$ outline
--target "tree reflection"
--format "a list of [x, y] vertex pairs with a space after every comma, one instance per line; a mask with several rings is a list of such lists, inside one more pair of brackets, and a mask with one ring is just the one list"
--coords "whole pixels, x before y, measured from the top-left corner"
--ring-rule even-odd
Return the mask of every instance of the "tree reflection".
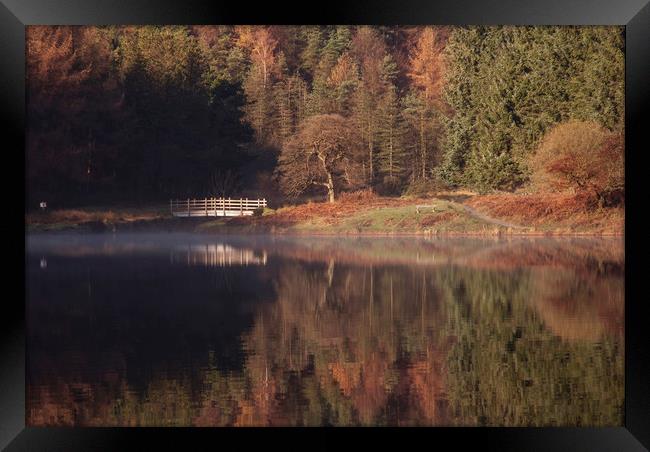
[[522, 426], [621, 426], [623, 419], [624, 382], [624, 363], [622, 335], [623, 303], [623, 281], [621, 275], [586, 277], [568, 269], [544, 269], [521, 271], [517, 278], [503, 272], [459, 273], [449, 275], [448, 286], [463, 289], [448, 294], [450, 333], [457, 339], [449, 352], [448, 386], [455, 424], [466, 425]]
[[[299, 395], [292, 418], [281, 421], [294, 425], [317, 425], [432, 424], [444, 422], [444, 410], [438, 411], [436, 401], [444, 398], [442, 377], [445, 340], [441, 330], [445, 323], [436, 288], [424, 269], [357, 267], [336, 264], [332, 260], [322, 264], [289, 263], [277, 278], [277, 302], [261, 311], [253, 329], [246, 339], [253, 392], [274, 388], [274, 395], [269, 398], [274, 404], [255, 411], [262, 417], [252, 420], [251, 425], [271, 423], [286, 411], [287, 396]], [[289, 386], [305, 382], [304, 391]]]
[[[399, 250], [399, 262], [386, 262], [390, 249], [376, 262], [366, 246], [350, 250], [357, 259], [327, 252], [327, 247], [276, 246], [264, 267], [215, 269], [230, 272], [228, 278], [217, 278], [203, 269], [188, 266], [184, 277], [192, 279], [192, 299], [179, 304], [166, 268], [152, 261], [113, 271], [159, 275], [160, 287], [134, 286], [144, 298], [163, 298], [137, 308], [111, 307], [115, 297], [80, 304], [77, 286], [71, 285], [69, 300], [57, 307], [49, 303], [31, 303], [28, 381], [28, 425], [195, 425], [199, 426], [332, 425], [622, 425], [623, 394], [623, 345], [624, 266], [621, 254], [581, 243], [550, 249], [537, 243], [468, 247], [466, 241], [459, 250], [448, 243], [431, 245], [437, 256], [446, 253], [448, 258], [405, 263], [406, 249]], [[106, 272], [93, 281], [93, 297], [101, 297], [116, 276]], [[155, 309], [158, 326], [141, 325], [133, 318], [150, 318]], [[152, 355], [156, 341], [170, 345]], [[126, 314], [129, 318], [115, 331], [114, 324]], [[93, 318], [94, 335], [89, 335], [87, 318]], [[123, 340], [108, 339], [118, 330]], [[43, 297], [44, 287], [31, 292]], [[79, 339], [94, 341], [92, 348]]]

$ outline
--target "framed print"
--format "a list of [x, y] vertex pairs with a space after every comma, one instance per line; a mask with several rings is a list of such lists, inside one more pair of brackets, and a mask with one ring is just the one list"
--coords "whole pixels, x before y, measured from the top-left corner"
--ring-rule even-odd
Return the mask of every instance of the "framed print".
[[623, 3], [464, 1], [446, 5], [412, 1], [329, 3], [314, 13], [278, 5], [217, 5], [206, 2], [58, 2], [2, 0], [3, 122], [12, 162], [5, 166], [23, 185], [6, 177], [6, 219], [22, 229], [24, 241], [9, 240], [22, 276], [24, 298], [7, 297], [3, 319], [1, 441], [6, 450], [122, 450], [144, 440], [150, 448], [210, 448], [224, 440], [334, 449], [358, 435], [372, 447], [444, 441], [492, 450], [648, 450], [648, 367], [642, 279], [645, 237], [642, 149], [648, 108], [650, 6], [641, 0]]

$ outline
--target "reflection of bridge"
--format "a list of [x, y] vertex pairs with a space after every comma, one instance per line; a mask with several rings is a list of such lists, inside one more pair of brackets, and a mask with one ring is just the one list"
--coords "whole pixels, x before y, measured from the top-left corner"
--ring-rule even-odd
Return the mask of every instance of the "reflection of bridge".
[[203, 199], [170, 200], [170, 212], [172, 216], [181, 217], [233, 216], [250, 216], [257, 210], [265, 208], [268, 205], [266, 199], [245, 199], [207, 198]]
[[267, 259], [267, 255], [266, 251], [256, 254], [253, 250], [236, 248], [223, 244], [203, 244], [199, 245], [189, 245], [185, 247], [180, 247], [173, 250], [170, 256], [170, 262], [174, 264], [199, 265], [214, 267], [241, 266], [254, 265], [266, 265]]

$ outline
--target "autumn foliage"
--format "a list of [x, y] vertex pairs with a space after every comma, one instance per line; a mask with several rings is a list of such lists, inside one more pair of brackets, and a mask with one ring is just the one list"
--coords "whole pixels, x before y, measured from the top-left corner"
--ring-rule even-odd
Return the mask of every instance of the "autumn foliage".
[[545, 136], [530, 161], [533, 174], [532, 178], [537, 187], [542, 190], [570, 191], [589, 194], [597, 198], [600, 204], [616, 204], [622, 202], [624, 190], [624, 141], [622, 132], [611, 132], [595, 123], [572, 121], [555, 126]]
[[355, 130], [347, 119], [340, 115], [329, 114], [310, 117], [305, 121], [296, 135], [284, 145], [280, 159], [280, 171], [282, 187], [288, 195], [296, 196], [315, 186], [325, 188], [329, 202], [334, 202], [336, 194], [342, 185], [352, 186], [359, 177], [356, 161], [355, 148], [356, 144], [355, 135]]
[[[335, 198], [341, 192], [367, 188], [384, 195], [429, 194], [452, 187], [488, 192], [495, 189], [511, 191], [526, 185], [526, 165], [539, 144], [533, 166], [547, 189], [591, 191], [603, 206], [623, 202], [622, 134], [608, 131], [623, 128], [624, 41], [621, 27], [594, 27], [286, 26], [29, 26], [26, 31], [28, 203], [32, 207], [44, 199], [65, 208], [136, 199], [141, 202], [227, 191], [226, 196], [267, 196], [308, 192]], [[313, 123], [336, 115], [345, 124], [346, 163], [330, 170], [308, 167], [306, 177], [272, 177], [289, 173], [286, 161]], [[232, 176], [227, 189], [213, 189], [224, 173]], [[587, 118], [594, 123], [566, 122], [576, 118]]]

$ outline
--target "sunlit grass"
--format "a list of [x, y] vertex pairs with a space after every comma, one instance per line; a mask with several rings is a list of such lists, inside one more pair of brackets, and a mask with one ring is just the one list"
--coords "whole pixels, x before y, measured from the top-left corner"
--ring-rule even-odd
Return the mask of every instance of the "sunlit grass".
[[108, 225], [119, 223], [125, 223], [137, 221], [146, 221], [164, 218], [169, 216], [168, 210], [161, 206], [141, 207], [122, 207], [116, 208], [96, 207], [92, 206], [83, 208], [71, 209], [59, 209], [42, 212], [39, 211], [27, 213], [25, 219], [28, 230], [52, 230], [73, 229], [81, 227], [85, 225], [98, 224]]

